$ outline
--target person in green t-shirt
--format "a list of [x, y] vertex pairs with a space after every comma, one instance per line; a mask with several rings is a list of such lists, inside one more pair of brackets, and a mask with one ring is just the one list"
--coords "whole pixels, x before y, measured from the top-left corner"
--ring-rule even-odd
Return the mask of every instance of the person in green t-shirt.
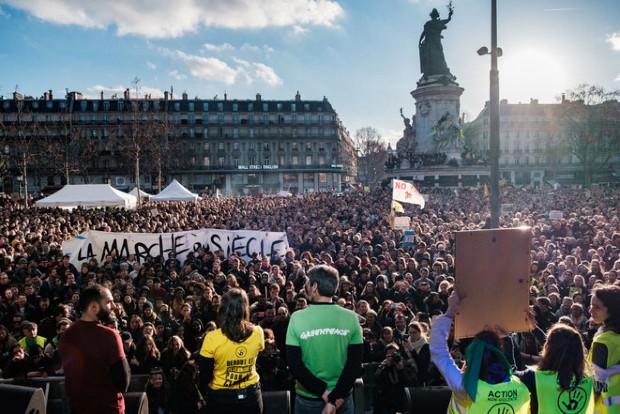
[[354, 312], [340, 307], [333, 303], [332, 298], [338, 287], [339, 275], [336, 269], [326, 265], [319, 265], [310, 270], [305, 288], [310, 304], [307, 308], [294, 312], [291, 317], [286, 338], [287, 359], [291, 373], [296, 381], [295, 414], [328, 413], [354, 413], [351, 391], [356, 378], [361, 370], [363, 347], [363, 337], [358, 317]]

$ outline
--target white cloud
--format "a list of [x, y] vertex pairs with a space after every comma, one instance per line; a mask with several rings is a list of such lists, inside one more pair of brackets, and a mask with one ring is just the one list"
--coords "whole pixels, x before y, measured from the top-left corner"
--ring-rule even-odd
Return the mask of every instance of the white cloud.
[[177, 56], [189, 70], [192, 76], [202, 79], [216, 81], [228, 84], [234, 84], [237, 77], [237, 70], [233, 69], [225, 62], [219, 59], [211, 57], [205, 57], [187, 54], [177, 50]]
[[177, 80], [182, 80], [187, 79], [187, 76], [183, 74], [182, 74], [177, 70], [171, 70], [173, 71], [169, 72], [169, 75]]
[[203, 45], [205, 49], [209, 51], [220, 52], [225, 51], [234, 50], [234, 48], [231, 44], [227, 43], [221, 44], [222, 45], [217, 45], [206, 43]]
[[147, 67], [152, 70], [155, 70], [157, 68], [156, 64], [155, 64], [151, 62], [147, 62]]
[[292, 33], [295, 35], [300, 36], [305, 34], [309, 32], [309, 29], [299, 25], [295, 25], [292, 30]]
[[267, 85], [272, 86], [277, 86], [283, 83], [281, 78], [276, 74], [274, 69], [264, 64], [260, 63], [253, 63], [253, 67], [256, 78], [264, 81]]
[[613, 50], [618, 51], [620, 51], [620, 32], [615, 32], [607, 37], [606, 41], [610, 43]]
[[615, 81], [620, 82], [620, 75], [618, 75], [615, 79]]
[[244, 52], [260, 52], [261, 50], [261, 48], [257, 46], [246, 43], [245, 43], [241, 46], [240, 50]]
[[232, 58], [233, 64], [229, 64], [218, 58], [193, 55], [177, 50], [173, 55], [180, 60], [189, 71], [191, 75], [197, 78], [212, 81], [220, 82], [229, 85], [236, 83], [240, 79], [246, 83], [251, 84], [257, 81], [261, 81], [270, 86], [276, 86], [282, 84], [282, 79], [277, 75], [275, 70], [271, 67], [262, 63], [252, 62], [237, 58]]
[[175, 38], [199, 30], [201, 26], [234, 29], [258, 29], [270, 27], [301, 27], [314, 26], [337, 27], [337, 21], [344, 17], [345, 11], [336, 0], [177, 0], [173, 2], [168, 0], [106, 0], [103, 7], [100, 0], [3, 0], [3, 2], [17, 9], [24, 10], [42, 20], [62, 25], [75, 25], [88, 28], [103, 29], [113, 26], [119, 35], [136, 35], [151, 38]]

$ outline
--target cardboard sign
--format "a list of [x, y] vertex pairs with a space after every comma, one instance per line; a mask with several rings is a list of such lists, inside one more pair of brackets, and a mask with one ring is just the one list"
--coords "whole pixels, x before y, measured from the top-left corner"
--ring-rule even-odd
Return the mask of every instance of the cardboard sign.
[[550, 210], [548, 214], [549, 219], [554, 220], [563, 218], [563, 212], [559, 210]]
[[480, 331], [486, 329], [494, 330], [497, 325], [507, 332], [523, 332], [529, 329], [525, 316], [525, 312], [529, 304], [529, 275], [531, 230], [527, 228], [512, 228], [508, 229], [498, 229], [455, 232], [456, 267], [455, 271], [456, 289], [461, 301], [455, 320], [455, 338], [473, 337]]
[[400, 216], [394, 218], [394, 229], [409, 229], [410, 227], [410, 222], [411, 218], [406, 216]]

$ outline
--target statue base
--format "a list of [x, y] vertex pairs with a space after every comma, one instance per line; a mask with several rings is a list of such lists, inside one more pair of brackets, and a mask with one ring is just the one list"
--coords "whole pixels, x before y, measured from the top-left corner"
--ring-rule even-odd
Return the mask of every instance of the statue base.
[[447, 161], [455, 157], [459, 162], [462, 149], [462, 142], [455, 140], [451, 140], [442, 143], [443, 136], [441, 131], [451, 129], [459, 125], [460, 105], [460, 97], [464, 90], [455, 81], [455, 77], [451, 75], [435, 75], [421, 78], [416, 89], [410, 93], [415, 100], [416, 113], [415, 120], [417, 152], [422, 153], [447, 153]]
[[449, 73], [449, 74], [434, 75], [426, 76], [423, 75], [417, 83], [418, 88], [426, 86], [433, 85], [437, 84], [445, 86], [450, 85], [454, 85], [459, 86], [457, 82], [455, 76]]

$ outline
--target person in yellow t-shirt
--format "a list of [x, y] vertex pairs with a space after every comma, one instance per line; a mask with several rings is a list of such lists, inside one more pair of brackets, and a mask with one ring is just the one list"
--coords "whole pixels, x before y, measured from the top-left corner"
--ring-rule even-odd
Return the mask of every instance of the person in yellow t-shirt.
[[246, 292], [236, 287], [223, 294], [217, 316], [218, 329], [206, 335], [200, 351], [200, 389], [206, 393], [207, 411], [211, 414], [235, 414], [241, 412], [245, 414], [261, 414], [263, 409], [259, 378], [256, 368], [256, 360], [258, 355], [264, 348], [264, 336], [262, 328], [249, 322], [249, 301]]

